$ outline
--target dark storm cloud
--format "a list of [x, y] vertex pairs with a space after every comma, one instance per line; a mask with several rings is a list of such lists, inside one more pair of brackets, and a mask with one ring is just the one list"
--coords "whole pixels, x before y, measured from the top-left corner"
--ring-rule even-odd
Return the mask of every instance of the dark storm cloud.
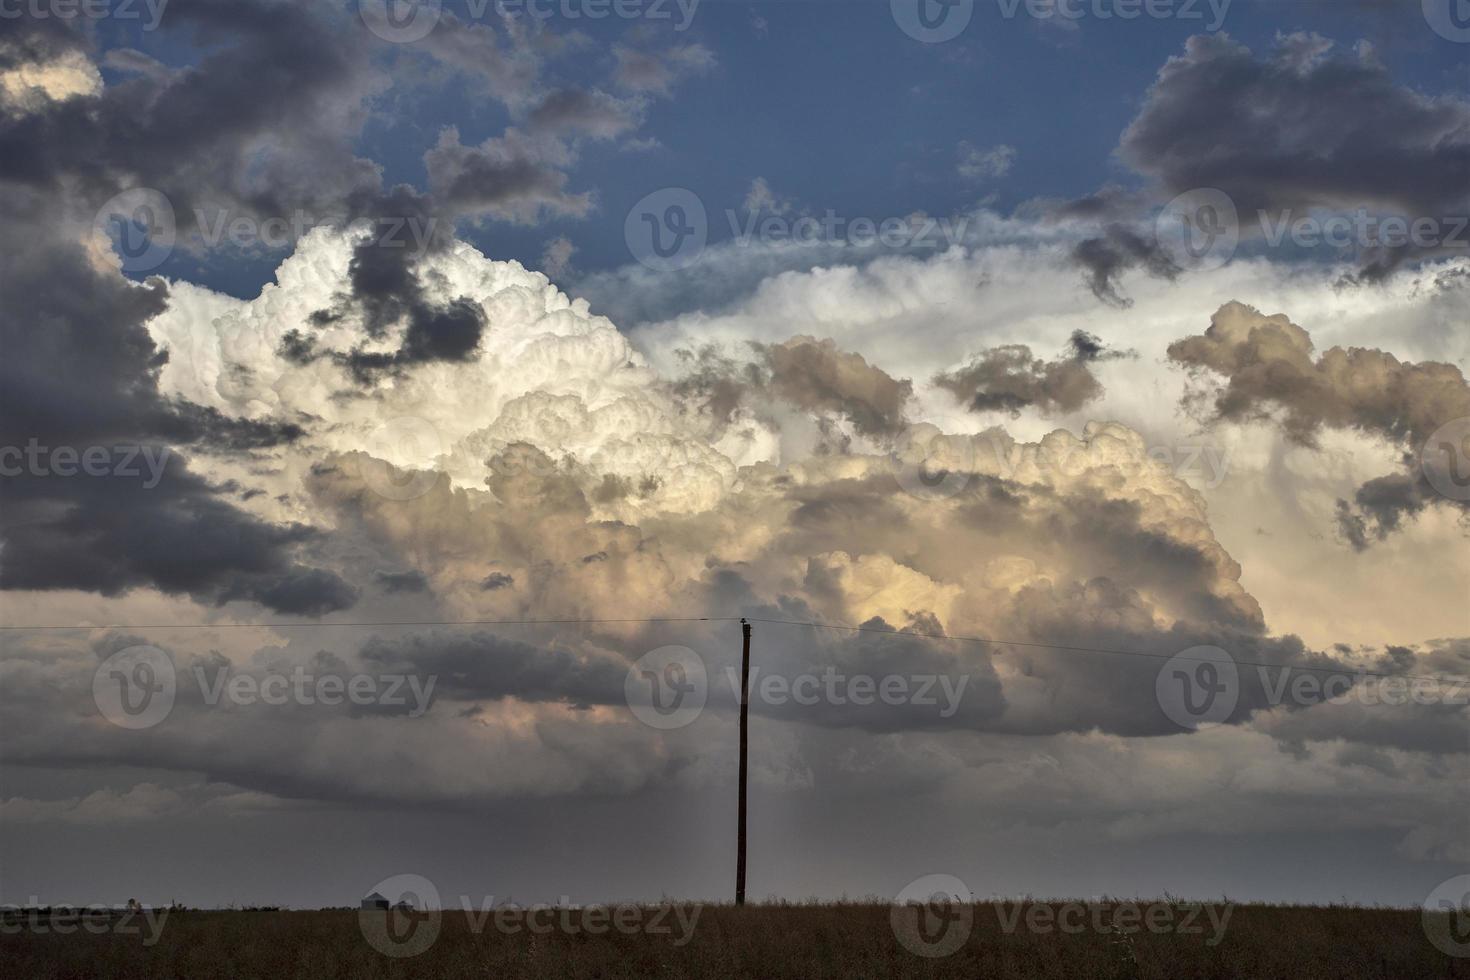
[[[40, 111], [0, 122], [0, 179], [85, 195], [93, 208], [125, 186], [150, 186], [167, 196], [182, 222], [196, 209], [226, 209], [235, 214], [285, 215], [300, 207], [321, 215], [353, 192], [378, 186], [377, 168], [352, 154], [343, 121], [352, 119], [364, 92], [374, 88], [370, 68], [356, 32], [300, 4], [193, 0], [171, 4], [163, 27], [186, 31], [206, 50], [197, 63], [169, 74], [141, 73], [105, 87], [99, 95], [50, 104]], [[25, 36], [44, 28], [29, 20], [20, 22]]]
[[[299, 556], [314, 538], [309, 527], [264, 523], [227, 502], [216, 488], [188, 467], [185, 446], [248, 452], [267, 449], [300, 437], [298, 426], [230, 419], [215, 410], [159, 396], [156, 379], [168, 356], [156, 347], [143, 324], [166, 304], [167, 290], [161, 280], [138, 286], [96, 266], [80, 243], [57, 239], [52, 207], [36, 192], [14, 191], [4, 196], [0, 235], [9, 259], [0, 270], [0, 289], [8, 298], [0, 313], [0, 445], [22, 452], [32, 445], [54, 450], [106, 449], [112, 462], [103, 476], [8, 460], [10, 467], [0, 479], [0, 587], [11, 589], [84, 589], [114, 596], [131, 588], [150, 587], [212, 603], [251, 599], [282, 613], [317, 614], [353, 604], [354, 592], [333, 574], [301, 565]], [[143, 464], [162, 460], [154, 474]]]
[[[1167, 629], [1158, 626], [1141, 591], [1121, 584], [1120, 579], [1103, 577], [1064, 585], [1044, 583], [1024, 588], [1005, 604], [1001, 621], [1009, 634], [1029, 638], [1026, 644], [944, 638], [944, 626], [934, 615], [917, 610], [900, 629], [879, 617], [860, 624], [867, 633], [762, 623], [761, 619], [822, 620], [801, 595], [783, 596], [777, 604], [750, 603], [739, 610], [754, 620], [761, 657], [751, 709], [761, 715], [824, 727], [886, 732], [954, 729], [1023, 735], [1100, 731], [1128, 737], [1180, 735], [1181, 725], [1165, 713], [1156, 693], [1156, 678], [1174, 656], [1206, 645], [1223, 650], [1239, 665], [1235, 674], [1237, 706], [1224, 723], [1242, 726], [1279, 707], [1282, 715], [1325, 706], [1325, 693], [1285, 699], [1277, 691], [1280, 676], [1338, 676], [1347, 690], [1362, 680], [1350, 663], [1331, 652], [1310, 650], [1295, 636], [1265, 636], [1259, 623], [1228, 616], [1211, 621], [1182, 620]], [[855, 704], [846, 695], [852, 677], [904, 678], [912, 695], [918, 678], [932, 678], [937, 702], [926, 699]], [[1403, 736], [1427, 752], [1465, 751], [1466, 745], [1442, 747], [1449, 712], [1433, 717], [1402, 716]], [[794, 678], [832, 676], [839, 696], [801, 705], [789, 696]], [[739, 685], [728, 669], [711, 677], [711, 703], [733, 708]], [[1380, 658], [1371, 667], [1398, 675], [1415, 671], [1416, 663]], [[774, 683], [775, 698], [759, 694], [762, 676], [782, 679]], [[1344, 727], [1358, 720], [1341, 715], [1323, 724]], [[821, 589], [809, 573], [806, 583], [808, 594]], [[1325, 738], [1351, 737], [1323, 727]], [[1004, 665], [1006, 680], [1002, 685], [996, 666]], [[1367, 710], [1383, 723], [1390, 716]], [[1138, 554], [1129, 567], [1150, 558]]]
[[1132, 306], [1132, 301], [1118, 291], [1118, 279], [1125, 271], [1141, 267], [1153, 276], [1174, 280], [1182, 271], [1172, 258], [1154, 240], [1117, 223], [1105, 226], [1103, 236], [1083, 240], [1072, 250], [1072, 261], [1084, 270], [1085, 280], [1095, 296], [1112, 306], [1123, 308]]
[[[0, 123], [0, 179], [83, 197], [83, 211], [128, 185], [155, 188], [168, 198], [182, 230], [196, 209], [208, 215], [275, 217], [303, 213], [310, 222], [369, 220], [374, 230], [354, 255], [351, 299], [363, 306], [367, 329], [374, 337], [401, 320], [408, 322], [401, 349], [393, 354], [349, 355], [350, 366], [362, 379], [429, 360], [463, 360], [476, 350], [484, 324], [483, 312], [463, 299], [436, 305], [427, 300], [414, 268], [423, 249], [441, 246], [453, 220], [438, 221], [435, 202], [405, 187], [382, 192], [377, 166], [352, 154], [351, 141], [361, 121], [362, 102], [378, 85], [359, 22], [291, 3], [198, 1], [171, 6], [167, 26], [188, 30], [205, 51], [196, 64], [170, 72], [146, 72], [105, 88], [99, 96], [73, 99]], [[312, 338], [297, 331], [282, 346], [299, 362], [315, 357]], [[188, 410], [222, 433], [229, 425], [200, 408]]]
[[1102, 221], [1114, 221], [1133, 218], [1150, 203], [1149, 195], [1141, 191], [1131, 190], [1115, 185], [1108, 185], [1091, 194], [1062, 203], [1038, 202], [1043, 208], [1043, 213], [1050, 218], [1078, 218]]
[[442, 697], [465, 700], [496, 700], [509, 697], [525, 701], [559, 701], [578, 706], [597, 704], [623, 704], [627, 663], [607, 655], [580, 654], [561, 646], [534, 645], [485, 632], [456, 632], [439, 631], [404, 637], [372, 637], [359, 652], [365, 662], [394, 670], [409, 670], [439, 677], [438, 689]]
[[1398, 529], [1403, 520], [1442, 498], [1427, 483], [1414, 455], [1437, 428], [1455, 419], [1470, 417], [1470, 386], [1457, 366], [1440, 362], [1402, 362], [1388, 352], [1374, 349], [1333, 347], [1317, 357], [1309, 333], [1280, 313], [1269, 317], [1244, 304], [1232, 302], [1218, 310], [1205, 334], [1174, 341], [1168, 348], [1169, 359], [1199, 375], [1223, 377], [1223, 387], [1193, 397], [1207, 399], [1209, 419], [1244, 422], [1276, 419], [1289, 441], [1313, 448], [1322, 429], [1349, 429], [1383, 438], [1403, 449], [1406, 474], [1392, 474], [1366, 482], [1355, 494], [1354, 506], [1338, 501], [1338, 531], [1358, 550]]
[[445, 206], [462, 215], [489, 215], [500, 219], [530, 223], [543, 214], [583, 216], [592, 208], [590, 195], [567, 192], [568, 176], [564, 168], [572, 161], [571, 150], [555, 136], [536, 137], [511, 131], [475, 146], [462, 145], [457, 128], [444, 129], [437, 144], [423, 155], [431, 191]]
[[1036, 734], [1048, 730], [1086, 731], [1095, 728], [1125, 736], [1178, 735], [1181, 725], [1167, 716], [1156, 692], [1158, 677], [1176, 655], [1200, 656], [1194, 648], [1213, 647], [1226, 652], [1235, 664], [1236, 707], [1224, 722], [1237, 726], [1279, 706], [1288, 713], [1323, 702], [1321, 694], [1298, 701], [1279, 697], [1275, 686], [1279, 677], [1323, 671], [1343, 677], [1350, 685], [1357, 676], [1348, 662], [1328, 652], [1311, 650], [1296, 636], [1272, 637], [1250, 624], [1182, 620], [1165, 629], [1153, 623], [1141, 593], [1111, 578], [1057, 586], [1045, 583], [1027, 587], [1016, 598], [1011, 616], [1037, 642], [1057, 647], [994, 645], [997, 659], [1022, 672], [1027, 681], [1006, 684], [1009, 710], [997, 729], [1020, 734]]
[[1427, 507], [1443, 499], [1428, 483], [1411, 458], [1404, 461], [1410, 473], [1386, 475], [1366, 481], [1355, 491], [1352, 502], [1340, 499], [1335, 503], [1339, 535], [1356, 550], [1365, 550], [1375, 541], [1381, 541], [1400, 528], [1407, 519], [1412, 518]]
[[[1369, 746], [1440, 755], [1461, 754], [1470, 749], [1466, 728], [1470, 718], [1464, 703], [1416, 703], [1411, 697], [1392, 692], [1386, 697], [1406, 703], [1382, 703], [1382, 681], [1373, 679], [1361, 682], [1361, 693], [1334, 702], [1311, 705], [1299, 710], [1274, 713], [1259, 718], [1255, 724], [1289, 750], [1298, 751], [1309, 742], [1344, 741], [1349, 748]], [[1465, 688], [1461, 688], [1457, 696], [1463, 697]]]
[[429, 586], [427, 578], [421, 573], [415, 570], [411, 570], [399, 572], [389, 572], [380, 570], [375, 573], [374, 578], [378, 586], [385, 592], [390, 594], [405, 593], [421, 593], [427, 591]]
[[481, 590], [486, 591], [494, 591], [514, 586], [514, 577], [506, 573], [500, 572], [492, 572], [481, 581]]
[[[1419, 241], [1395, 241], [1386, 230], [1353, 242], [1360, 268], [1350, 282], [1377, 282], [1405, 262], [1439, 254], [1464, 254], [1466, 246], [1459, 220], [1470, 211], [1470, 100], [1456, 95], [1431, 96], [1396, 82], [1368, 45], [1346, 55], [1317, 34], [1279, 35], [1274, 50], [1263, 57], [1223, 34], [1196, 35], [1161, 68], [1139, 112], [1121, 136], [1117, 155], [1150, 182], [1155, 205], [1188, 191], [1214, 187], [1231, 197], [1245, 236], [1266, 225], [1306, 217], [1315, 209], [1346, 211], [1362, 208], [1376, 215], [1434, 220], [1438, 230]], [[1134, 267], [1171, 280], [1182, 271], [1159, 250], [1150, 232], [1115, 222], [1100, 236], [1086, 240], [1073, 253], [1095, 295], [1113, 305], [1130, 305], [1117, 289], [1117, 275]], [[1128, 214], [1141, 219], [1145, 198], [1112, 186], [1053, 210], [1055, 216], [1122, 222]]]
[[1432, 98], [1397, 83], [1370, 51], [1350, 56], [1333, 53], [1331, 42], [1311, 34], [1283, 36], [1271, 56], [1260, 58], [1225, 35], [1198, 35], [1187, 40], [1184, 54], [1170, 59], [1162, 68], [1139, 113], [1122, 136], [1118, 154], [1139, 172], [1156, 179], [1168, 193], [1213, 186], [1229, 194], [1243, 215], [1318, 207], [1381, 206], [1414, 215], [1443, 217], [1466, 204], [1470, 154], [1470, 101], [1453, 97]]
[[[314, 616], [353, 605], [357, 593], [333, 573], [299, 564], [291, 558], [317, 535], [304, 525], [276, 525], [258, 521], [214, 495], [214, 487], [189, 471], [181, 457], [172, 456], [156, 486], [114, 474], [102, 477], [0, 477], [4, 550], [0, 571], [0, 589], [79, 589], [114, 596], [133, 588], [151, 587], [170, 594], [188, 595], [200, 602], [218, 604], [236, 600], [257, 602], [280, 613]], [[142, 446], [144, 452], [167, 453], [164, 445]]]
[[1049, 362], [1034, 357], [1027, 345], [1007, 345], [980, 352], [966, 367], [935, 375], [934, 384], [948, 391], [973, 412], [1000, 411], [1017, 418], [1023, 409], [1034, 407], [1046, 414], [1074, 412], [1103, 394], [1103, 388], [1088, 366], [1094, 362], [1128, 355], [1122, 352], [1108, 351], [1097, 337], [1080, 330], [1073, 332], [1066, 353]]
[[[264, 0], [194, 0], [171, 5], [164, 27], [204, 47], [198, 62], [178, 69], [136, 71], [91, 97], [69, 99], [0, 122], [0, 178], [83, 198], [77, 206], [86, 213], [125, 187], [140, 186], [159, 190], [174, 208], [181, 247], [197, 247], [199, 236], [188, 233], [196, 219], [205, 238], [210, 223], [250, 216], [262, 220], [301, 216], [309, 223], [369, 221], [374, 232], [355, 254], [351, 300], [361, 304], [370, 334], [407, 322], [402, 348], [393, 354], [353, 354], [349, 367], [363, 380], [430, 360], [464, 360], [476, 350], [484, 324], [483, 312], [466, 300], [428, 303], [415, 271], [420, 254], [449, 240], [458, 214], [491, 214], [521, 220], [545, 207], [583, 214], [589, 200], [560, 192], [572, 153], [557, 137], [527, 138], [513, 132], [456, 156], [445, 143], [425, 156], [438, 199], [401, 186], [384, 191], [377, 165], [354, 154], [352, 144], [366, 116], [366, 101], [387, 82], [372, 64], [372, 38], [351, 13]], [[63, 45], [83, 49], [82, 34], [23, 19], [15, 41], [2, 46], [6, 58], [32, 58]], [[566, 89], [546, 100], [545, 121], [552, 129], [580, 120], [593, 126], [595, 111], [616, 103]], [[494, 40], [494, 33], [467, 28], [448, 18], [434, 50], [459, 51], [453, 40]], [[286, 342], [287, 353], [300, 361], [314, 357], [311, 337], [297, 333]], [[535, 78], [535, 59], [505, 77], [528, 90]]]
[[1087, 553], [1098, 576], [1170, 596], [1189, 621], [1238, 630], [1263, 630], [1265, 623], [1258, 606], [1253, 602], [1243, 606], [1236, 597], [1219, 595], [1212, 586], [1221, 573], [1214, 557], [1198, 546], [1147, 524], [1139, 504], [1131, 500], [1099, 499], [1086, 493], [1062, 496], [1059, 502], [1069, 511], [1066, 522], [1051, 518], [1035, 530], [1055, 535], [1054, 547]]
[[47, 63], [66, 53], [83, 50], [86, 45], [80, 33], [73, 30], [60, 18], [40, 19], [28, 18], [7, 18], [8, 26], [5, 37], [0, 40], [0, 70], [6, 70], [30, 63]]
[[373, 212], [371, 231], [356, 244], [348, 268], [349, 289], [338, 296], [334, 306], [315, 311], [309, 319], [317, 327], [329, 326], [356, 313], [369, 339], [382, 340], [394, 327], [405, 327], [397, 351], [367, 351], [363, 346], [345, 353], [322, 351], [313, 335], [294, 328], [283, 337], [278, 353], [285, 359], [302, 365], [325, 355], [346, 366], [361, 384], [371, 384], [380, 373], [397, 374], [415, 365], [436, 361], [464, 361], [474, 358], [487, 323], [483, 308], [465, 296], [441, 303], [431, 299], [419, 271], [425, 257], [445, 248], [450, 243], [452, 222], [435, 214], [435, 201], [402, 184], [383, 196], [368, 195], [350, 202], [359, 210]]
[[[943, 632], [943, 625], [929, 613], [914, 613], [900, 629], [878, 616], [859, 624], [867, 633], [755, 624], [759, 632], [760, 659], [752, 673], [751, 710], [761, 716], [827, 728], [852, 728], [875, 733], [946, 730], [986, 730], [999, 723], [1007, 702], [988, 652], [975, 646], [917, 634]], [[732, 665], [710, 676], [710, 703], [732, 711], [739, 705], [740, 680]], [[775, 605], [755, 605], [740, 611], [758, 619], [811, 615], [798, 596], [785, 596]]]

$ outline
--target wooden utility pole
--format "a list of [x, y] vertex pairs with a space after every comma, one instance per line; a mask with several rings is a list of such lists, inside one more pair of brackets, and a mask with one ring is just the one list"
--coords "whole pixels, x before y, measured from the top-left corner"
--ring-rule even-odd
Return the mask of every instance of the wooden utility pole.
[[741, 622], [743, 641], [739, 719], [738, 804], [736, 885], [736, 906], [743, 906], [745, 902], [747, 817], [748, 702], [749, 690], [751, 624], [742, 617]]

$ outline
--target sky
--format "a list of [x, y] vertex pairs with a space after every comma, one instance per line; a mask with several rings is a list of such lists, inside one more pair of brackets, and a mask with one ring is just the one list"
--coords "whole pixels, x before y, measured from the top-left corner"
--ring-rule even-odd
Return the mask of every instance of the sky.
[[0, 903], [348, 906], [396, 874], [428, 880], [445, 901], [727, 900], [732, 892], [740, 618], [752, 624], [749, 893], [754, 898], [893, 897], [926, 874], [954, 875], [976, 896], [1120, 896], [1419, 905], [1470, 870], [1470, 118], [1470, 14], [1461, 0], [779, 0], [525, 0], [477, 1], [28, 0], [0, 15]]

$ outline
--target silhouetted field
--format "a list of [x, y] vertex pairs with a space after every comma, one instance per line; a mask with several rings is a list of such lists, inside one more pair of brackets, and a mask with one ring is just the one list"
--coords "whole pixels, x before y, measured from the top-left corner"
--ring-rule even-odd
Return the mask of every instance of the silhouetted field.
[[[365, 937], [358, 911], [171, 911], [148, 946], [144, 934], [39, 932], [10, 922], [0, 936], [0, 975], [45, 980], [46, 978], [1105, 978], [1105, 980], [1404, 980], [1404, 978], [1470, 978], [1470, 967], [1435, 948], [1425, 935], [1419, 910], [1239, 905], [1232, 908], [1227, 929], [1213, 931], [1207, 919], [1200, 931], [1031, 930], [1025, 926], [1030, 904], [1059, 910], [1059, 903], [1029, 903], [1015, 924], [1016, 907], [979, 904], [963, 943], [950, 955], [927, 958], [904, 948], [891, 921], [892, 907], [878, 904], [704, 905], [688, 934], [669, 916], [670, 933], [608, 928], [599, 935], [570, 913], [545, 935], [526, 932], [524, 920], [475, 920], [460, 911], [443, 913], [436, 936], [422, 952], [401, 958], [380, 953]], [[1117, 903], [1091, 903], [1106, 919]]]

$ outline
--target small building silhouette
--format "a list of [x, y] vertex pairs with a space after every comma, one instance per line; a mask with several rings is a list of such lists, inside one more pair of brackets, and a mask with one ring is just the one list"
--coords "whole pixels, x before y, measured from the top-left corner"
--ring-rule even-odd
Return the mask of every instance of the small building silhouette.
[[378, 910], [385, 911], [389, 909], [390, 905], [389, 900], [377, 892], [373, 892], [361, 900], [361, 909], [366, 910]]

